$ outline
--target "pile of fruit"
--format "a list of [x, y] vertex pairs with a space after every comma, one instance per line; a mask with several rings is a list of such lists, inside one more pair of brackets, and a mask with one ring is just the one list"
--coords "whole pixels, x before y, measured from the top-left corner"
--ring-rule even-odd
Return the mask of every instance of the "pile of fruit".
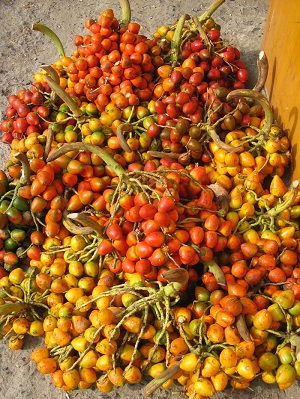
[[95, 384], [100, 391], [107, 393], [117, 387], [140, 382], [144, 376], [152, 377], [144, 392], [147, 397], [157, 389], [179, 384], [189, 398], [204, 399], [229, 386], [245, 390], [258, 375], [267, 383], [287, 390], [300, 376], [300, 237], [299, 232], [300, 198], [298, 180], [286, 185], [284, 177], [291, 160], [289, 139], [283, 130], [274, 123], [271, 106], [261, 93], [268, 66], [263, 55], [259, 61], [259, 80], [253, 90], [245, 89], [248, 73], [238, 49], [224, 42], [212, 14], [225, 0], [216, 0], [201, 17], [182, 16], [173, 26], [160, 26], [150, 39], [139, 33], [140, 25], [131, 21], [129, 4], [122, 0], [122, 22], [116, 19], [111, 9], [104, 10], [98, 18], [85, 21], [88, 34], [74, 38], [75, 50], [67, 57], [59, 40], [46, 26], [33, 26], [52, 38], [59, 51], [59, 60], [35, 74], [32, 86], [9, 96], [5, 119], [1, 121], [2, 142], [10, 145], [10, 156], [0, 174], [0, 333], [12, 350], [22, 349], [26, 335], [43, 338], [44, 345], [33, 350], [31, 357], [40, 373], [50, 374], [54, 385], [64, 390], [85, 389]]

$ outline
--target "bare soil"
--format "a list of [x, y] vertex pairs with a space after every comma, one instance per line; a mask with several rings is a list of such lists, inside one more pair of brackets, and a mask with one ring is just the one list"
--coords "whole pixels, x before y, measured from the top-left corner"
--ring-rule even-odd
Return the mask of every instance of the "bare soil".
[[[74, 48], [73, 41], [75, 35], [87, 33], [83, 25], [87, 18], [97, 18], [99, 12], [111, 7], [119, 19], [121, 15], [118, 0], [96, 2], [89, 0], [0, 0], [0, 117], [3, 118], [7, 101], [7, 97], [30, 85], [34, 73], [40, 70], [40, 65], [49, 64], [57, 60], [57, 53], [50, 39], [31, 29], [33, 23], [39, 22], [48, 26], [57, 33], [65, 47], [66, 54], [70, 55]], [[257, 79], [256, 61], [260, 48], [268, 4], [268, 0], [227, 0], [215, 14], [215, 19], [222, 27], [222, 37], [229, 43], [239, 48], [244, 61], [251, 72], [248, 87], [252, 87]], [[67, 397], [66, 393], [57, 389], [51, 384], [50, 376], [43, 376], [36, 371], [36, 365], [29, 360], [31, 350], [43, 342], [36, 339], [26, 339], [25, 347], [20, 351], [10, 351], [5, 340], [0, 343], [0, 399], [62, 399]], [[140, 0], [131, 0], [132, 19], [140, 23], [145, 34], [152, 34], [158, 26], [171, 24], [185, 12], [193, 16], [199, 15], [211, 3], [208, 1], [152, 0], [148, 2]], [[240, 392], [229, 390], [214, 396], [220, 399], [284, 399], [295, 399], [300, 397], [300, 388], [298, 383], [286, 391], [280, 391], [257, 380], [249, 390]], [[143, 397], [143, 383], [136, 386], [128, 386], [115, 390], [111, 395], [106, 395], [97, 390], [75, 391], [69, 394], [70, 399], [118, 398]], [[185, 397], [178, 385], [167, 391], [161, 390], [154, 395], [157, 399]], [[0, 143], [0, 168], [9, 156], [9, 148]]]

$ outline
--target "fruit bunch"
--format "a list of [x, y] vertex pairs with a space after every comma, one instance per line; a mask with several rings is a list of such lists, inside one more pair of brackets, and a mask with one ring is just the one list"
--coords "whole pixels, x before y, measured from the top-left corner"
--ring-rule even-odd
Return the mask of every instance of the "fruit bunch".
[[43, 25], [33, 26], [52, 37], [59, 51], [59, 60], [35, 74], [32, 87], [9, 96], [6, 117], [1, 123], [2, 141], [10, 145], [10, 157], [0, 175], [0, 331], [11, 349], [22, 349], [25, 335], [44, 336], [44, 346], [33, 350], [31, 357], [40, 373], [51, 374], [53, 384], [64, 390], [85, 389], [94, 384], [106, 394], [116, 386], [139, 383], [145, 374], [154, 378], [144, 390], [147, 396], [160, 387], [169, 388], [177, 381], [190, 398], [203, 399], [230, 386], [245, 390], [258, 375], [268, 384], [277, 383], [280, 389], [286, 389], [300, 378], [299, 355], [300, 298], [299, 261], [299, 182], [294, 180], [288, 188], [283, 179], [290, 162], [290, 140], [274, 121], [270, 104], [259, 92], [264, 83], [260, 80], [253, 90], [244, 88], [248, 74], [237, 49], [224, 43], [212, 15], [223, 1], [218, 0], [199, 18], [181, 17], [172, 27], [161, 26], [150, 39], [139, 33], [140, 25], [130, 21], [129, 3], [122, 1], [122, 22], [118, 21], [110, 8], [84, 24], [90, 33], [74, 38], [75, 49], [70, 57], [65, 55], [59, 38]]

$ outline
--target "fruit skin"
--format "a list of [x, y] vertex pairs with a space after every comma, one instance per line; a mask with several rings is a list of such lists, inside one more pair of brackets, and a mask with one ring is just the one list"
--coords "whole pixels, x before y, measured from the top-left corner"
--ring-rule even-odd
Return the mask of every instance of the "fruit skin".
[[77, 388], [80, 381], [80, 377], [79, 372], [77, 369], [73, 369], [73, 370], [63, 372], [63, 380], [67, 387], [72, 390]]
[[278, 387], [282, 390], [288, 389], [295, 381], [297, 377], [295, 368], [289, 364], [283, 364], [278, 367], [278, 368], [276, 372], [276, 381], [278, 385]]
[[40, 347], [33, 350], [30, 356], [30, 359], [36, 363], [39, 363], [41, 360], [46, 358], [49, 357], [49, 349], [46, 347]]
[[37, 369], [40, 373], [45, 374], [50, 374], [57, 370], [57, 364], [55, 359], [49, 357], [45, 357], [47, 358], [44, 358], [37, 363]]
[[255, 373], [253, 367], [252, 361], [250, 359], [244, 358], [239, 361], [236, 367], [236, 369], [239, 375], [244, 378], [250, 380], [251, 380], [255, 377]]
[[198, 356], [195, 354], [190, 353], [184, 357], [180, 364], [180, 368], [185, 371], [192, 371], [196, 369], [198, 361]]
[[269, 311], [265, 309], [262, 309], [255, 314], [253, 318], [253, 323], [254, 327], [259, 329], [262, 330], [266, 330], [270, 328], [272, 323], [272, 317]]
[[194, 387], [196, 393], [203, 396], [207, 396], [209, 397], [214, 395], [215, 391], [213, 384], [210, 381], [209, 379], [201, 377], [195, 382]]
[[22, 348], [24, 344], [24, 338], [22, 338], [19, 336], [11, 336], [9, 339], [8, 345], [11, 350], [17, 350], [22, 349]]
[[270, 352], [269, 353], [265, 353], [260, 356], [258, 360], [258, 364], [260, 368], [264, 371], [271, 371], [277, 368], [279, 361], [278, 362], [278, 357], [274, 354]]

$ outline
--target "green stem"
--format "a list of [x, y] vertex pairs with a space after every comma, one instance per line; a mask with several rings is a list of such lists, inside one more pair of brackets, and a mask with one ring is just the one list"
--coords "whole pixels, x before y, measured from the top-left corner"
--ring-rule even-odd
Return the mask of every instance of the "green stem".
[[82, 150], [89, 151], [99, 156], [107, 165], [111, 167], [114, 171], [120, 178], [122, 177], [126, 178], [127, 174], [123, 168], [103, 149], [95, 145], [79, 142], [75, 142], [77, 143], [72, 143], [61, 146], [58, 150], [54, 152], [47, 158], [47, 162], [50, 162], [71, 151]]
[[200, 22], [201, 23], [205, 22], [208, 18], [210, 18], [215, 11], [226, 1], [224, 0], [215, 0], [202, 15], [198, 18]]
[[146, 153], [155, 158], [178, 159], [181, 154], [179, 153], [166, 153], [162, 151], [158, 151], [150, 150]]
[[144, 396], [147, 397], [151, 395], [164, 384], [167, 380], [171, 378], [179, 371], [180, 371], [180, 364], [182, 360], [182, 359], [175, 364], [160, 374], [159, 377], [154, 378], [151, 382], [148, 383], [144, 389]]
[[296, 198], [298, 194], [299, 190], [299, 180], [294, 180], [291, 185], [291, 189], [287, 198], [284, 202], [278, 205], [271, 209], [267, 212], [268, 216], [274, 217], [284, 210], [290, 207]]
[[181, 40], [182, 32], [185, 22], [189, 17], [187, 14], [184, 14], [179, 20], [177, 24], [173, 38], [171, 43], [171, 47], [172, 53], [171, 58], [174, 66], [177, 62], [178, 61], [179, 51]]
[[207, 125], [206, 130], [210, 138], [222, 149], [223, 149], [228, 152], [238, 152], [243, 150], [243, 146], [239, 146], [235, 147], [222, 141], [214, 128], [210, 126], [208, 126]]
[[19, 312], [24, 309], [28, 308], [28, 304], [24, 302], [16, 302], [14, 303], [7, 303], [0, 305], [0, 315], [7, 315], [12, 313]]
[[61, 88], [59, 84], [58, 84], [49, 76], [45, 75], [45, 79], [49, 85], [52, 90], [67, 104], [71, 111], [75, 119], [79, 118], [83, 116], [81, 111], [76, 102]]
[[129, 116], [126, 122], [129, 123], [130, 123], [131, 120], [134, 114], [135, 110], [135, 106], [132, 106], [132, 108]]
[[121, 147], [125, 152], [132, 153], [132, 150], [127, 143], [124, 137], [124, 133], [132, 132], [133, 130], [133, 128], [131, 124], [129, 123], [123, 123], [119, 125], [116, 131], [116, 135], [119, 141]]
[[52, 80], [58, 84], [60, 83], [60, 79], [58, 74], [53, 67], [52, 67], [48, 65], [45, 65], [41, 67], [51, 78]]
[[126, 367], [124, 371], [124, 373], [131, 368], [133, 361], [134, 363], [135, 357], [138, 351], [138, 347], [142, 336], [146, 327], [147, 319], [149, 315], [149, 308], [145, 308], [142, 316], [143, 322], [141, 329], [137, 337], [136, 336], [136, 340], [130, 362], [129, 363]]
[[17, 196], [18, 195], [18, 191], [21, 186], [21, 185], [22, 184], [18, 183], [14, 190], [13, 197], [12, 195], [11, 201], [9, 205], [5, 211], [4, 214], [13, 207], [13, 202]]
[[259, 103], [262, 107], [264, 111], [265, 117], [265, 121], [263, 126], [261, 130], [265, 133], [266, 137], [269, 134], [271, 126], [273, 122], [273, 113], [270, 105], [266, 97], [259, 93], [250, 89], [237, 89], [239, 90], [234, 90], [229, 93], [226, 98], [228, 102], [235, 98], [240, 97], [247, 97], [252, 99]]
[[128, 0], [120, 0], [120, 4], [122, 12], [122, 19], [121, 24], [126, 26], [130, 23], [131, 19], [131, 11], [130, 4]]
[[206, 45], [210, 55], [212, 56], [213, 55], [213, 51], [214, 47], [212, 43], [209, 39], [207, 35], [202, 26], [202, 25], [197, 18], [198, 17], [194, 17], [193, 20], [200, 35], [205, 44]]
[[65, 54], [62, 43], [61, 42], [57, 35], [49, 28], [47, 26], [40, 24], [33, 24], [32, 27], [33, 30], [36, 30], [41, 32], [49, 37], [53, 42], [56, 47], [60, 58], [64, 57], [66, 55]]
[[182, 323], [181, 323], [178, 325], [179, 329], [180, 335], [184, 340], [184, 341], [189, 349], [189, 352], [192, 353], [199, 354], [197, 349], [194, 349], [192, 345], [190, 343], [185, 333], [184, 329], [182, 325]]

